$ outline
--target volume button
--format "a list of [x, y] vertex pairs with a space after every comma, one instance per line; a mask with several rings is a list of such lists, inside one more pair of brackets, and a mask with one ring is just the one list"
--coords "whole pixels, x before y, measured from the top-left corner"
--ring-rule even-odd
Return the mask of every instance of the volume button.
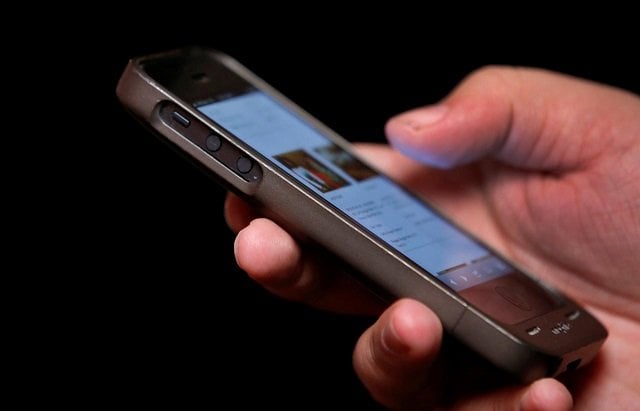
[[245, 174], [250, 172], [253, 167], [253, 161], [246, 157], [242, 156], [237, 159], [236, 163], [236, 167], [239, 172]]
[[222, 145], [222, 141], [220, 137], [215, 134], [211, 134], [206, 137], [205, 142], [206, 149], [211, 152], [216, 152], [220, 149]]

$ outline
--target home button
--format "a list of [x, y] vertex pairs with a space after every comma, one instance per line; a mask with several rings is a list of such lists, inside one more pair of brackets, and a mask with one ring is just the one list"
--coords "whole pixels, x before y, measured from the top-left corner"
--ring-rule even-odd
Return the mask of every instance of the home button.
[[505, 286], [496, 286], [494, 289], [496, 293], [510, 303], [519, 308], [525, 311], [531, 311], [533, 308], [527, 301], [523, 293], [511, 287]]

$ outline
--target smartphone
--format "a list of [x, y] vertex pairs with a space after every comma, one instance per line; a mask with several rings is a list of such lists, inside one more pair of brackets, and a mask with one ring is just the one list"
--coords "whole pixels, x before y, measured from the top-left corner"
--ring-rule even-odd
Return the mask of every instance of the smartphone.
[[126, 108], [164, 140], [193, 160], [226, 187], [260, 207], [279, 223], [335, 254], [367, 283], [391, 296], [413, 298], [429, 306], [439, 317], [445, 330], [499, 367], [527, 381], [575, 369], [589, 362], [606, 339], [607, 331], [589, 312], [556, 290], [533, 277], [457, 226], [427, 203], [413, 195], [355, 154], [346, 141], [229, 56], [206, 48], [193, 47], [131, 59], [117, 86], [117, 95]]

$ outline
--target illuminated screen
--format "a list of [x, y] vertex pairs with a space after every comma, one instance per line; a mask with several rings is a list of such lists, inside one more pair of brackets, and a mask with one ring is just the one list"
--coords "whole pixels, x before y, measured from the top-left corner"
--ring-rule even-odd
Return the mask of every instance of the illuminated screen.
[[378, 173], [336, 145], [321, 132], [284, 106], [261, 91], [251, 89], [244, 93], [201, 105], [197, 108], [214, 121], [265, 156], [273, 160], [275, 164], [353, 219], [358, 223], [450, 287], [459, 291], [512, 272], [512, 268], [445, 220], [432, 210], [384, 176]]

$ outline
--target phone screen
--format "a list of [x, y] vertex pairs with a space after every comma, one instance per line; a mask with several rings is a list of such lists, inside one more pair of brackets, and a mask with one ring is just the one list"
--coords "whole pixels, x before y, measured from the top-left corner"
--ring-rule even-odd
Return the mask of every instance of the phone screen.
[[497, 320], [510, 324], [514, 324], [547, 312], [563, 304], [559, 296], [546, 290], [442, 217], [426, 204], [337, 145], [320, 130], [266, 92], [245, 83], [243, 85], [193, 104], [198, 110], [268, 159], [277, 167], [317, 194], [436, 279]]
[[272, 159], [277, 166], [317, 193], [378, 237], [454, 290], [459, 291], [512, 272], [513, 268], [484, 248], [387, 178], [381, 175], [336, 145], [321, 132], [267, 94], [254, 88], [242, 93], [215, 101], [197, 105], [201, 112], [268, 158]]

